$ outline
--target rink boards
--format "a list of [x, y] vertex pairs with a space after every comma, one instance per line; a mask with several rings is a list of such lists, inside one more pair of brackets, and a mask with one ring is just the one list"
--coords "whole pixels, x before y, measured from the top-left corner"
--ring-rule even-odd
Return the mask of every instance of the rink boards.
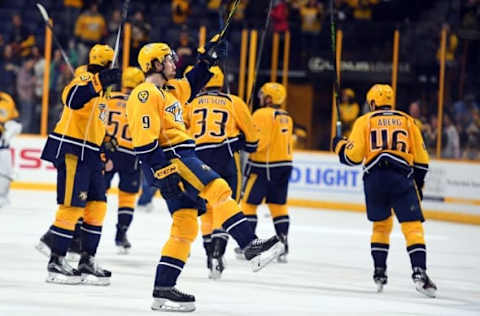
[[[294, 205], [314, 208], [347, 210], [365, 212], [364, 202], [362, 174], [361, 166], [354, 168], [340, 165], [337, 157], [333, 154], [325, 152], [296, 151], [294, 155], [294, 164], [289, 189], [289, 204]], [[426, 218], [474, 224], [480, 224], [480, 163], [462, 161], [432, 160], [430, 164], [430, 171], [427, 175], [424, 191], [425, 200], [422, 202]], [[55, 190], [56, 172], [52, 165], [40, 159], [41, 150], [45, 141], [45, 137], [33, 136], [23, 136], [15, 138], [11, 146], [15, 172], [15, 181], [11, 187], [15, 189]]]

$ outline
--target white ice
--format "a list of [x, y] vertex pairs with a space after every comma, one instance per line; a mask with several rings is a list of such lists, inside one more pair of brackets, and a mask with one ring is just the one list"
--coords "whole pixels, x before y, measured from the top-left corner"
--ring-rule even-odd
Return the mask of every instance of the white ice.
[[[227, 250], [228, 267], [220, 281], [208, 280], [204, 254], [200, 235], [193, 246], [190, 258], [178, 282], [178, 289], [195, 295], [197, 309], [193, 315], [246, 315], [250, 316], [313, 315], [480, 315], [480, 228], [475, 226], [428, 221], [425, 226], [428, 255], [428, 272], [439, 288], [437, 299], [428, 298], [416, 292], [410, 276], [411, 270], [402, 235], [397, 222], [392, 235], [388, 266], [389, 282], [382, 293], [377, 293], [372, 278], [372, 265], [369, 248], [371, 227], [364, 214], [291, 208], [290, 252], [288, 264], [275, 263], [256, 273], [251, 272], [246, 262], [237, 261], [233, 255], [233, 241]], [[45, 316], [144, 315], [158, 313], [150, 310], [151, 296], [155, 269], [162, 246], [169, 234], [170, 218], [161, 200], [155, 200], [156, 210], [151, 213], [136, 212], [129, 234], [133, 247], [130, 255], [118, 255], [114, 246], [116, 215], [116, 196], [109, 195], [109, 208], [97, 257], [103, 267], [113, 271], [112, 284], [108, 287], [55, 285], [45, 283], [47, 259], [35, 251], [34, 246], [52, 222], [56, 209], [54, 192], [12, 191], [11, 196], [12, 204], [0, 210], [0, 315]], [[265, 216], [267, 208], [260, 208], [258, 235], [267, 237], [274, 233], [271, 218]]]

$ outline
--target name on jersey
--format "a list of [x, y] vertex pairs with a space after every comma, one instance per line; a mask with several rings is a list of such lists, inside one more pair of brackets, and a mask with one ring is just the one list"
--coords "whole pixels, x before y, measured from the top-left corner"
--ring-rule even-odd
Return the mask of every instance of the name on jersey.
[[214, 98], [202, 97], [198, 99], [198, 103], [199, 105], [206, 104], [226, 105], [226, 100], [222, 98]]
[[378, 126], [400, 126], [402, 125], [402, 121], [399, 119], [391, 118], [387, 119], [383, 118], [378, 120]]

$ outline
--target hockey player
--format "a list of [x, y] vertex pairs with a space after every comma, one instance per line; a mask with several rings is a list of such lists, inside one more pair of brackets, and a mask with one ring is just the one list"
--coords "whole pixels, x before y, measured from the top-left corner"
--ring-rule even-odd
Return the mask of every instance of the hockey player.
[[[247, 179], [244, 185], [244, 193], [242, 201], [242, 210], [255, 232], [257, 224], [257, 207], [265, 199], [271, 214], [277, 236], [285, 244], [285, 251], [278, 257], [278, 261], [285, 263], [288, 252], [288, 244], [289, 218], [287, 206], [288, 183], [292, 169], [293, 121], [289, 114], [280, 108], [286, 98], [286, 88], [279, 83], [269, 82], [263, 85], [259, 92], [261, 108], [254, 112], [253, 119], [259, 135], [258, 150], [250, 155], [247, 163], [246, 172]], [[236, 248], [237, 257], [242, 258], [243, 254]]]
[[181, 80], [173, 80], [176, 71], [174, 54], [166, 43], [153, 43], [145, 45], [139, 52], [138, 61], [146, 76], [146, 82], [136, 87], [129, 97], [127, 104], [127, 116], [135, 151], [142, 163], [142, 169], [149, 182], [159, 187], [173, 218], [170, 237], [163, 248], [161, 257], [157, 267], [154, 285], [152, 310], [194, 311], [195, 297], [181, 292], [175, 288], [177, 279], [184, 266], [190, 251], [190, 247], [197, 234], [198, 229], [197, 218], [202, 198], [219, 211], [221, 225], [241, 246], [254, 271], [260, 270], [283, 251], [283, 246], [275, 236], [267, 240], [259, 240], [251, 230], [238, 205], [231, 197], [232, 192], [226, 181], [195, 156], [195, 142], [187, 133], [182, 114], [183, 106], [188, 100], [193, 98], [211, 77], [208, 68], [216, 63], [221, 52], [216, 42], [219, 36], [215, 36], [205, 47], [199, 50], [199, 63]]
[[435, 297], [436, 287], [426, 273], [426, 250], [422, 223], [424, 219], [420, 203], [425, 176], [428, 170], [429, 157], [424, 145], [422, 137], [418, 128], [411, 117], [403, 112], [392, 109], [393, 91], [388, 84], [376, 84], [367, 92], [367, 101], [372, 112], [366, 114], [360, 117], [355, 121], [351, 135], [348, 139], [335, 137], [333, 141], [333, 148], [339, 156], [341, 163], [352, 166], [361, 164], [365, 167], [363, 176], [367, 214], [368, 219], [373, 222], [373, 230], [371, 238], [371, 250], [374, 266], [374, 273], [373, 278], [379, 292], [383, 290], [383, 286], [387, 283], [386, 264], [393, 222], [392, 207], [400, 224], [405, 238], [413, 272], [412, 277], [418, 291], [430, 297]]
[[[232, 191], [232, 198], [238, 203], [240, 199], [242, 176], [239, 153], [240, 148], [250, 153], [256, 150], [258, 143], [257, 132], [253, 123], [252, 116], [247, 106], [239, 97], [221, 92], [224, 81], [224, 74], [219, 66], [214, 66], [209, 69], [213, 76], [205, 86], [204, 90], [195, 97], [186, 107], [185, 113], [186, 123], [190, 135], [194, 137], [196, 143], [195, 152], [200, 159], [226, 180]], [[225, 267], [223, 258], [229, 235], [221, 228], [220, 215], [207, 203], [207, 213], [201, 216], [202, 224], [202, 233], [204, 245], [207, 255], [207, 266], [210, 270], [209, 277], [213, 279], [219, 279]]]
[[122, 88], [125, 93], [113, 92], [107, 104], [108, 113], [107, 118], [107, 134], [113, 136], [118, 142], [118, 147], [116, 151], [106, 157], [113, 162], [113, 169], [105, 171], [105, 180], [108, 191], [113, 177], [117, 172], [119, 176], [118, 209], [118, 221], [116, 227], [115, 244], [119, 249], [119, 253], [127, 254], [132, 245], [127, 238], [127, 231], [133, 218], [136, 196], [139, 190], [140, 184], [140, 171], [136, 157], [134, 152], [130, 133], [126, 116], [126, 102], [130, 93], [134, 88], [145, 80], [144, 74], [139, 68], [133, 67], [129, 67], [122, 73]]
[[9, 203], [8, 196], [11, 181], [13, 180], [13, 171], [10, 148], [10, 143], [13, 137], [20, 133], [22, 128], [22, 125], [14, 120], [19, 116], [15, 103], [9, 94], [0, 91], [0, 208], [1, 208]]
[[[48, 231], [52, 237], [51, 244], [51, 254], [47, 268], [48, 272], [47, 282], [73, 284], [84, 283], [88, 284], [109, 285], [111, 272], [103, 269], [96, 264], [94, 257], [100, 240], [103, 221], [106, 211], [105, 183], [103, 173], [104, 164], [101, 155], [101, 149], [113, 150], [115, 143], [113, 139], [105, 136], [105, 101], [102, 97], [103, 91], [110, 85], [120, 83], [121, 72], [117, 69], [109, 69], [114, 53], [110, 46], [97, 44], [90, 50], [87, 71], [74, 78], [63, 90], [62, 99], [64, 106], [62, 115], [53, 132], [49, 135], [43, 150], [41, 158], [54, 164], [57, 169], [57, 201], [59, 205], [54, 222]], [[77, 269], [72, 268], [64, 259], [72, 238], [77, 220], [83, 216], [82, 233], [82, 253]]]

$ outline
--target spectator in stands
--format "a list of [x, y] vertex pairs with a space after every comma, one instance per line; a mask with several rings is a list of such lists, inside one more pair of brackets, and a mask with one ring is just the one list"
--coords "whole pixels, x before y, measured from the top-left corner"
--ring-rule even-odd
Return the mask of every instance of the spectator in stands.
[[287, 4], [285, 0], [278, 0], [272, 8], [271, 12], [271, 16], [273, 28], [274, 33], [275, 32], [282, 33], [288, 30], [289, 28], [288, 19], [288, 15], [289, 13]]
[[84, 5], [83, 0], [63, 0], [65, 16], [64, 14], [65, 20], [65, 33], [69, 36], [71, 35], [74, 30], [74, 25], [80, 13], [83, 6]]
[[81, 14], [78, 18], [75, 25], [75, 35], [78, 41], [78, 52], [80, 64], [85, 64], [87, 61], [88, 52], [92, 46], [103, 41], [107, 34], [107, 28], [105, 20], [102, 14], [98, 12], [98, 5], [96, 2], [92, 2], [89, 6], [87, 11]]
[[423, 128], [424, 132], [422, 135], [424, 139], [425, 145], [429, 154], [433, 154], [434, 155], [436, 151], [437, 129], [437, 122], [438, 122], [437, 118], [437, 114], [431, 114], [428, 123], [423, 124]]
[[25, 133], [30, 133], [34, 132], [33, 127], [33, 119], [35, 116], [36, 109], [35, 108], [35, 97], [34, 92], [36, 81], [34, 74], [34, 59], [29, 58], [24, 61], [18, 73], [17, 78], [17, 92], [18, 98], [17, 98], [19, 106], [21, 123], [23, 127], [22, 130]]
[[34, 88], [35, 102], [36, 104], [40, 104], [41, 102], [42, 97], [43, 93], [43, 79], [45, 64], [45, 60], [38, 47], [36, 46], [35, 45], [32, 49], [32, 58], [34, 62], [33, 70], [34, 74], [35, 82], [35, 90]]
[[454, 117], [455, 121], [467, 126], [471, 124], [473, 116], [473, 112], [480, 110], [479, 104], [475, 101], [475, 97], [473, 93], [469, 93], [465, 95], [464, 100], [460, 100], [454, 103]]
[[24, 26], [20, 15], [15, 13], [12, 17], [12, 25], [13, 27], [8, 41], [9, 45], [11, 45], [13, 50], [13, 54], [19, 56], [24, 57], [28, 56], [31, 52], [31, 48], [35, 45], [35, 37], [31, 31], [26, 27]]
[[131, 47], [132, 51], [130, 55], [130, 65], [137, 65], [137, 61], [138, 53], [144, 44], [148, 42], [150, 38], [151, 25], [145, 20], [142, 10], [137, 10], [134, 14], [131, 23], [132, 27], [131, 40], [132, 40]]
[[306, 61], [311, 53], [317, 51], [318, 46], [318, 42], [317, 37], [320, 32], [324, 17], [324, 8], [323, 4], [317, 0], [309, 0], [306, 4], [300, 7], [300, 12], [302, 20], [302, 53], [305, 59]]
[[342, 90], [341, 102], [339, 110], [340, 110], [340, 114], [342, 125], [342, 133], [345, 137], [349, 137], [353, 126], [353, 124], [359, 115], [360, 110], [360, 106], [355, 100], [355, 94], [353, 90], [349, 88]]
[[352, 12], [352, 15], [355, 20], [372, 20], [373, 11], [373, 7], [378, 4], [381, 0], [344, 0], [344, 1], [350, 8]]
[[443, 140], [444, 145], [442, 153], [442, 158], [446, 158], [457, 159], [461, 157], [460, 152], [460, 139], [459, 134], [457, 129], [453, 123], [449, 114], [444, 113]]
[[182, 24], [186, 23], [187, 20], [190, 13], [190, 2], [187, 0], [172, 0], [171, 11], [172, 9], [172, 19], [175, 24]]
[[423, 130], [423, 122], [425, 121], [421, 116], [420, 105], [419, 101], [413, 101], [409, 106], [409, 115], [414, 119], [415, 123], [420, 130]]
[[16, 83], [16, 73], [18, 72], [19, 68], [14, 59], [12, 45], [5, 45], [3, 52], [3, 58], [0, 59], [0, 85], [3, 91], [14, 97], [16, 96], [15, 81]]
[[176, 65], [177, 67], [177, 75], [182, 76], [184, 72], [186, 67], [195, 63], [195, 51], [196, 51], [195, 47], [191, 41], [188, 30], [185, 26], [180, 33], [178, 42], [174, 46], [179, 59]]

